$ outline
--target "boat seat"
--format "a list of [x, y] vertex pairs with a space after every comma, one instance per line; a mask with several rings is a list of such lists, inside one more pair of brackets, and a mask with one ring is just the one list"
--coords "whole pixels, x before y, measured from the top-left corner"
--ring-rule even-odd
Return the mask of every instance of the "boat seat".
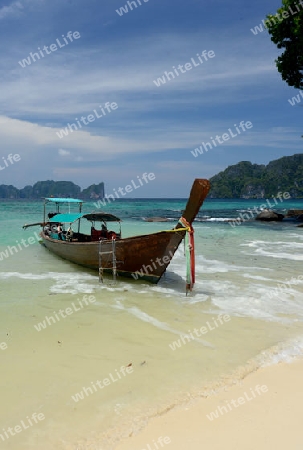
[[93, 226], [91, 229], [91, 240], [94, 241], [98, 241], [102, 236], [102, 231], [100, 230], [96, 230]]
[[[53, 240], [54, 239], [60, 240], [58, 235], [58, 233], [51, 233], [50, 236]], [[66, 241], [66, 236], [63, 234], [61, 234], [62, 239], [61, 239], [62, 241]]]

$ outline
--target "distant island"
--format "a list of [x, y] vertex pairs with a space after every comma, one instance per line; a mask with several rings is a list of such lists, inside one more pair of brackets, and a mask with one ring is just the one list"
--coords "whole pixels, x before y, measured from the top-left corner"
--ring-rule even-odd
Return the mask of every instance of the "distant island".
[[39, 181], [32, 186], [28, 185], [21, 189], [18, 189], [11, 185], [0, 185], [0, 199], [40, 199], [46, 197], [68, 197], [77, 198], [85, 200], [92, 199], [90, 200], [103, 199], [104, 197], [104, 182], [99, 182], [101, 183], [91, 185], [85, 189], [81, 190], [80, 186], [77, 185], [70, 181], [58, 181], [49, 180], [45, 181]]
[[241, 198], [245, 199], [256, 198], [270, 198], [277, 195], [278, 192], [288, 192], [292, 198], [303, 198], [303, 154], [294, 154], [296, 155], [285, 157], [272, 161], [267, 165], [263, 165], [253, 164], [247, 161], [243, 161], [229, 167], [210, 179], [211, 185], [211, 189], [208, 198]]
[[[208, 198], [241, 198], [245, 199], [256, 198], [270, 198], [277, 195], [278, 192], [288, 192], [292, 198], [303, 198], [303, 154], [295, 154], [295, 155], [271, 161], [268, 165], [263, 165], [253, 164], [248, 161], [243, 161], [229, 167], [218, 174], [210, 178], [211, 188]], [[45, 181], [39, 181], [32, 186], [28, 185], [21, 189], [18, 189], [11, 185], [0, 185], [0, 199], [40, 199], [46, 197], [68, 197], [79, 198], [85, 200], [97, 200], [105, 198], [104, 181], [98, 184], [94, 184], [82, 190], [79, 186], [70, 181], [58, 181], [49, 180]]]

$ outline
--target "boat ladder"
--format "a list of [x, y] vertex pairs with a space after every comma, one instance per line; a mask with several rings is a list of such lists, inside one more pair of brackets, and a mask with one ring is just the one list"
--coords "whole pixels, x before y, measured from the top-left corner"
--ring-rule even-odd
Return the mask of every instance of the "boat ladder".
[[[112, 238], [112, 247], [110, 251], [103, 251], [103, 248], [104, 244], [110, 245], [110, 243], [106, 240], [107, 241], [101, 240], [99, 242], [99, 282], [104, 282], [103, 275], [104, 269], [106, 265], [106, 269], [112, 269], [113, 279], [114, 282], [116, 282], [117, 275], [117, 271], [116, 248], [116, 240]], [[109, 266], [109, 262], [111, 262], [111, 266]]]

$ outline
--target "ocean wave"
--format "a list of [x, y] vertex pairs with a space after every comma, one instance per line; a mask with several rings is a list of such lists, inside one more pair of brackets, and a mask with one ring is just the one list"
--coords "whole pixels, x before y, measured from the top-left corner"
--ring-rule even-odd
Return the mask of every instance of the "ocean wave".
[[[154, 317], [148, 314], [137, 307], [125, 307], [120, 301], [116, 301], [116, 305], [112, 305], [113, 308], [125, 311], [134, 316], [138, 319], [151, 325], [159, 329], [170, 332], [170, 333], [175, 334], [181, 337], [186, 333], [181, 332], [171, 327], [164, 322], [160, 321]], [[196, 338], [198, 339], [194, 340], [202, 344], [207, 347], [214, 347], [208, 341], [201, 339]]]
[[[240, 246], [245, 246], [254, 250], [254, 253], [249, 253], [242, 251], [242, 253], [249, 255], [261, 255], [267, 257], [300, 261], [303, 260], [303, 256], [302, 251], [303, 247], [303, 243], [283, 241], [271, 241], [271, 242], [260, 240], [255, 240], [240, 244]], [[290, 249], [293, 253], [287, 253]]]
[[282, 362], [286, 363], [290, 363], [294, 362], [297, 358], [303, 358], [303, 336], [299, 336], [297, 337], [281, 343], [276, 346], [262, 352], [256, 359], [260, 361], [262, 367], [266, 367], [272, 365], [278, 364]]
[[0, 272], [0, 278], [3, 279], [14, 277], [24, 279], [33, 280], [56, 279], [70, 279], [75, 280], [79, 279], [94, 280], [97, 278], [92, 275], [83, 273], [80, 274], [76, 273], [70, 273], [50, 272], [38, 274], [36, 273], [7, 272]]
[[277, 281], [270, 278], [268, 278], [261, 276], [254, 275], [248, 274], [243, 274], [244, 279], [245, 278], [248, 278], [260, 281]]
[[196, 397], [209, 397], [231, 388], [236, 384], [240, 384], [247, 376], [262, 368], [282, 363], [292, 363], [303, 358], [303, 336], [298, 336], [298, 337], [287, 340], [264, 350], [254, 357], [248, 360], [245, 364], [238, 367], [230, 373], [224, 374], [220, 379], [210, 382], [203, 386], [202, 390], [199, 391], [192, 395], [193, 399]]
[[233, 222], [238, 221], [242, 222], [242, 219], [238, 218], [233, 218], [215, 217], [209, 217], [204, 218], [199, 218], [194, 221], [203, 222]]
[[[190, 304], [195, 304], [208, 302], [209, 311], [213, 314], [220, 312], [237, 317], [249, 317], [267, 321], [288, 324], [298, 320], [303, 320], [303, 304], [302, 281], [292, 285], [286, 289], [278, 289], [278, 283], [285, 283], [281, 276], [277, 277], [275, 271], [270, 267], [238, 265], [215, 259], [206, 258], [200, 255], [196, 257], [196, 281], [193, 292], [187, 298], [184, 293], [185, 274], [184, 259], [180, 251], [169, 267], [173, 271], [167, 283], [161, 280], [157, 287], [152, 287], [151, 291], [155, 293], [159, 292], [168, 296], [174, 296], [175, 301]], [[170, 287], [175, 276], [174, 288]], [[228, 279], [224, 274], [229, 273]]]
[[[39, 281], [46, 280], [51, 280], [55, 281], [55, 284], [49, 288], [50, 292], [54, 294], [60, 294], [64, 293], [68, 294], [93, 293], [95, 289], [96, 285], [96, 281], [97, 277], [89, 274], [81, 273], [63, 273], [51, 272], [38, 274], [32, 273], [8, 272], [2, 272], [0, 275], [0, 279], [18, 278], [24, 280], [28, 280], [30, 281], [35, 280]], [[89, 284], [89, 281], [94, 282], [94, 284]]]

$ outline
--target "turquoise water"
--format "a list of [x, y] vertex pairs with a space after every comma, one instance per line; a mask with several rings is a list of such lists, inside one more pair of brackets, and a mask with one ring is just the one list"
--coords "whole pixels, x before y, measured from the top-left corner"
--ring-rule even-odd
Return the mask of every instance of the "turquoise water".
[[[8, 346], [0, 352], [0, 360], [2, 369], [0, 431], [17, 425], [35, 412], [44, 414], [45, 419], [18, 434], [0, 440], [3, 449], [70, 449], [112, 449], [121, 437], [144, 427], [149, 418], [200, 395], [208, 395], [219, 386], [237, 381], [261, 365], [289, 359], [302, 352], [303, 288], [302, 280], [303, 240], [302, 230], [293, 222], [271, 224], [249, 221], [233, 227], [222, 219], [233, 218], [255, 206], [259, 207], [264, 201], [225, 201], [211, 200], [205, 202], [194, 225], [196, 245], [196, 283], [192, 295], [185, 297], [185, 263], [182, 244], [165, 274], [157, 286], [140, 281], [119, 279], [116, 285], [109, 276], [103, 285], [99, 284], [97, 274], [57, 258], [38, 243], [35, 233], [37, 228], [22, 229], [22, 224], [41, 221], [42, 207], [41, 202], [0, 202], [0, 294], [0, 342]], [[116, 201], [103, 208], [121, 217], [124, 236], [171, 228], [185, 206], [186, 200], [155, 200]], [[177, 341], [185, 335], [207, 326], [207, 322], [214, 326], [195, 340]], [[146, 223], [142, 217], [159, 216], [169, 218], [169, 223]], [[286, 201], [278, 209], [303, 208], [303, 201]], [[79, 305], [86, 295], [93, 295], [95, 300], [76, 311], [72, 304]], [[56, 318], [39, 331], [34, 327], [51, 316]], [[128, 365], [132, 372], [112, 382], [109, 373], [115, 379]], [[111, 380], [104, 388], [97, 388], [96, 380]], [[18, 246], [18, 251], [3, 257], [9, 246]], [[72, 307], [72, 314], [63, 318], [58, 312]], [[229, 320], [220, 325], [219, 314], [228, 315]], [[86, 203], [85, 212], [94, 209], [93, 203]], [[83, 400], [74, 401], [73, 397], [82, 392]], [[31, 237], [33, 242], [25, 247], [21, 240], [28, 242]]]
[[[186, 199], [135, 199], [133, 200], [119, 200], [113, 201], [102, 206], [102, 210], [109, 212], [116, 215], [121, 218], [124, 223], [124, 236], [141, 233], [142, 229], [151, 230], [163, 229], [163, 223], [158, 224], [154, 223], [151, 225], [142, 221], [146, 217], [164, 217], [172, 221], [178, 220], [186, 204]], [[43, 219], [43, 207], [42, 202], [34, 202], [2, 201], [0, 204], [0, 225], [1, 229], [0, 238], [0, 243], [7, 244], [25, 236], [24, 234], [20, 233], [20, 225], [37, 222]], [[266, 200], [239, 200], [229, 199], [227, 200], [206, 200], [197, 217], [197, 221], [216, 222], [229, 218], [236, 218], [256, 208], [261, 211], [261, 205], [267, 205]], [[301, 200], [285, 200], [282, 202], [278, 202], [274, 209], [278, 212], [285, 214], [288, 209], [303, 209], [303, 199]], [[97, 209], [95, 202], [86, 202], [83, 207], [83, 212], [90, 212]], [[245, 226], [263, 227], [265, 225], [251, 220], [246, 223]], [[71, 207], [70, 212], [77, 212], [76, 207]], [[269, 199], [270, 204], [274, 206], [274, 201]], [[288, 223], [283, 223], [284, 230]], [[273, 224], [275, 230], [279, 225]], [[293, 223], [289, 224], [293, 227]]]

